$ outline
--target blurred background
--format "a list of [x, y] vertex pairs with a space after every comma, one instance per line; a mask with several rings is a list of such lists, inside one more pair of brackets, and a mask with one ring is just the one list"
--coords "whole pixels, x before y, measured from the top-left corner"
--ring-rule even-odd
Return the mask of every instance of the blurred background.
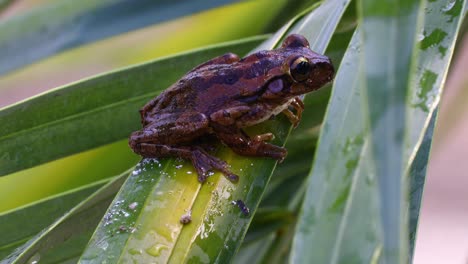
[[[274, 20], [277, 6], [270, 5], [268, 1], [240, 2], [229, 6], [224, 6], [150, 26], [74, 48], [0, 76], [0, 108], [4, 107], [52, 88], [56, 87], [94, 75], [185, 50], [219, 42], [232, 40], [255, 35], [267, 26], [268, 22]], [[458, 43], [446, 83], [439, 113], [427, 175], [417, 236], [414, 263], [468, 263], [468, 179], [465, 174], [468, 169], [468, 121], [468, 79], [468, 38], [465, 26]], [[31, 169], [19, 172], [12, 176], [0, 177], [0, 212], [4, 212], [42, 198], [84, 185], [99, 177], [105, 178], [118, 174], [139, 159], [129, 151], [126, 155], [113, 155], [114, 149], [122, 148], [127, 142], [118, 142], [107, 146], [75, 155]], [[17, 0], [0, 12], [0, 23], [46, 3], [50, 3], [57, 0]], [[113, 165], [113, 171], [103, 171], [99, 169], [104, 161]], [[235, 23], [241, 18], [245, 23]], [[242, 13], [242, 17], [230, 15]], [[207, 24], [207, 19], [216, 22]], [[270, 12], [260, 12], [256, 10], [267, 10]], [[21, 185], [21, 190], [14, 187]], [[0, 1], [0, 5], [8, 1]]]

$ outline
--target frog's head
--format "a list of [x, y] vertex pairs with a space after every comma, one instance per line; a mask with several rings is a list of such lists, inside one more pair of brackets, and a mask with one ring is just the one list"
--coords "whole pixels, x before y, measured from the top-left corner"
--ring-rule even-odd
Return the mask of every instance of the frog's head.
[[[287, 37], [279, 49], [285, 56], [282, 67], [283, 78], [272, 80], [269, 84], [266, 92], [263, 97], [275, 98], [276, 97], [291, 97], [304, 94], [318, 89], [327, 83], [333, 80], [334, 74], [334, 68], [329, 58], [323, 55], [316, 53], [309, 48], [309, 44], [304, 36], [296, 34], [292, 34]], [[287, 78], [284, 78], [285, 74]]]

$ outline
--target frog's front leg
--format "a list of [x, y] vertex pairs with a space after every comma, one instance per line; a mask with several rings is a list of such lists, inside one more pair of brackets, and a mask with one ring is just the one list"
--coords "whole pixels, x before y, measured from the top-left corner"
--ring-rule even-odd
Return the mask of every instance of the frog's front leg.
[[211, 121], [213, 122], [211, 126], [218, 138], [235, 152], [241, 155], [271, 157], [281, 161], [285, 158], [287, 152], [285, 148], [280, 147], [264, 142], [273, 139], [273, 134], [269, 133], [258, 135], [252, 139], [239, 128], [238, 129], [239, 121], [241, 124], [256, 118], [256, 114], [261, 114], [261, 110], [245, 105], [237, 105], [213, 113], [210, 116]]
[[290, 110], [287, 108], [281, 112], [284, 114], [285, 114], [288, 119], [293, 125], [295, 127], [297, 127], [301, 119], [304, 108], [304, 105], [302, 101], [299, 97], [295, 97], [290, 103], [290, 107], [291, 106], [295, 109], [296, 113], [295, 115], [291, 110]]
[[263, 140], [272, 138], [267, 133], [265, 137], [260, 136], [259, 140], [252, 139], [244, 132], [240, 129], [233, 126], [228, 127], [214, 126], [215, 133], [218, 138], [235, 152], [240, 155], [253, 156], [270, 157], [280, 161], [281, 163], [287, 155], [287, 149], [271, 144], [264, 142]]
[[152, 122], [147, 125], [141, 130], [132, 133], [129, 140], [130, 147], [135, 150], [133, 146], [139, 143], [147, 143], [171, 145], [179, 145], [190, 142], [204, 134], [208, 133], [209, 129], [209, 121], [205, 114], [195, 112], [186, 111], [188, 112], [172, 113], [161, 113], [155, 116], [152, 120]]

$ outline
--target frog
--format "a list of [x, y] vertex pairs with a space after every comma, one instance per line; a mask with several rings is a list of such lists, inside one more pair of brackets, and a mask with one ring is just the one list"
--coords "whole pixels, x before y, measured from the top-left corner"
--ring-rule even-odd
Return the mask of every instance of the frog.
[[262, 50], [241, 58], [236, 54], [228, 53], [214, 58], [193, 68], [172, 85], [142, 107], [140, 113], [142, 129], [131, 133], [128, 146], [136, 153], [146, 158], [160, 158], [175, 157], [190, 161], [197, 173], [199, 182], [203, 183], [215, 171], [219, 171], [229, 180], [234, 183], [239, 180], [239, 176], [232, 172], [228, 163], [213, 155], [203, 139], [212, 138], [219, 141], [236, 153], [244, 156], [272, 158], [282, 163], [288, 151], [283, 147], [269, 143], [274, 137], [273, 132], [250, 136], [245, 132], [245, 128], [258, 124], [283, 113], [295, 128], [301, 119], [304, 106], [300, 96], [317, 90], [333, 80], [335, 71], [330, 58], [312, 51], [306, 38], [298, 33], [287, 36], [279, 48], [271, 50]]

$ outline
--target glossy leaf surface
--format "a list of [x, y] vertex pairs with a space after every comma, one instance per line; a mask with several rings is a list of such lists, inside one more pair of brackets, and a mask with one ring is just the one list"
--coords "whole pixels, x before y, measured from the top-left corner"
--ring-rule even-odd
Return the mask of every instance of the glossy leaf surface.
[[[336, 77], [314, 164], [294, 241], [291, 262], [296, 263], [336, 263], [347, 262], [366, 263], [376, 261], [387, 263], [405, 263], [407, 259], [408, 236], [407, 231], [407, 212], [408, 168], [412, 167], [409, 176], [420, 183], [424, 181], [424, 158], [413, 160], [413, 156], [420, 148], [421, 141], [426, 132], [433, 110], [437, 107], [441, 89], [447, 71], [454, 42], [459, 26], [460, 13], [462, 4], [454, 0], [452, 8], [448, 8], [441, 0], [423, 5], [407, 3], [382, 9], [368, 2], [362, 22], [366, 32], [356, 33], [346, 53]], [[418, 32], [430, 35], [436, 25], [443, 26], [446, 34], [442, 39], [447, 42], [441, 46], [435, 37], [424, 45], [421, 37], [415, 38]], [[414, 185], [412, 207], [419, 207], [422, 184]], [[423, 68], [438, 67], [436, 76], [428, 83]], [[417, 155], [426, 158], [429, 151], [427, 144]], [[414, 222], [418, 209], [410, 211]], [[311, 244], [318, 241], [321, 246], [310, 248]], [[441, 57], [440, 50], [448, 52]], [[428, 47], [431, 52], [424, 52]]]
[[0, 259], [5, 257], [17, 247], [24, 243], [56, 220], [70, 209], [86, 198], [105, 183], [99, 182], [88, 186], [44, 200], [32, 205], [9, 212], [4, 213], [0, 215], [0, 232], [2, 235], [0, 238]]
[[99, 189], [88, 198], [84, 200], [34, 237], [30, 239], [23, 245], [15, 249], [15, 251], [6, 258], [0, 262], [1, 264], [20, 263], [28, 263], [40, 261], [44, 263], [71, 262], [75, 262], [83, 250], [99, 221], [103, 216], [110, 203], [127, 177], [128, 171], [123, 175], [117, 177]]
[[[108, 215], [113, 211], [123, 210], [132, 203], [144, 204], [144, 208], [137, 208], [128, 218], [118, 218], [116, 222], [109, 223], [103, 220], [81, 260], [85, 261], [100, 262], [100, 261], [121, 262], [135, 261], [140, 262], [157, 261], [173, 263], [194, 262], [206, 262], [225, 263], [231, 259], [239, 247], [276, 163], [272, 159], [250, 158], [236, 155], [224, 147], [219, 147], [216, 155], [229, 163], [233, 172], [241, 176], [238, 183], [233, 184], [218, 173], [213, 174], [203, 186], [197, 181], [193, 168], [188, 163], [170, 159], [158, 161], [144, 160], [123, 187], [121, 192], [114, 201]], [[337, 25], [348, 1], [333, 1], [334, 5], [326, 5], [317, 8], [296, 25], [300, 27], [295, 32], [310, 37], [317, 32], [321, 32], [312, 43], [321, 43], [310, 48], [318, 52], [323, 52], [334, 31], [334, 26], [323, 32], [324, 20], [327, 26]], [[274, 144], [283, 144], [289, 133], [290, 126], [283, 116], [275, 120], [271, 120], [251, 129], [247, 133], [258, 134], [271, 131], [275, 134]], [[231, 203], [236, 200], [242, 200], [250, 210], [250, 215], [244, 215], [239, 208]], [[122, 225], [135, 231], [112, 236], [108, 235], [117, 227]], [[185, 225], [178, 221], [189, 210], [191, 210], [192, 223]], [[264, 44], [277, 43], [282, 36], [275, 35], [276, 41], [269, 41]], [[260, 49], [271, 49], [271, 46], [260, 46]], [[106, 248], [100, 247], [101, 242], [106, 241]], [[323, 18], [319, 20], [309, 18], [315, 16]], [[338, 8], [341, 12], [328, 12]], [[141, 193], [148, 193], [147, 198]], [[137, 194], [136, 189], [140, 190]]]

